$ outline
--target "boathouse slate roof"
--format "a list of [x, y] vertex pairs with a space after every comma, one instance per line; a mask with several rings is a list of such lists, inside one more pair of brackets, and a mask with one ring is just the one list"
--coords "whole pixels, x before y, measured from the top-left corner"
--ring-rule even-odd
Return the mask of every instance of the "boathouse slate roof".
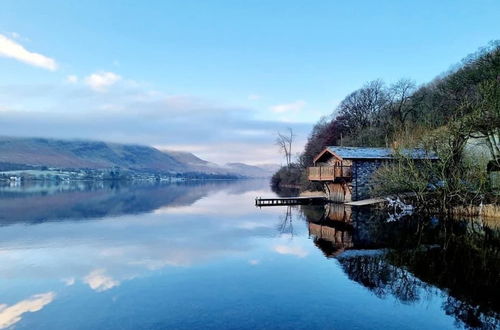
[[[326, 148], [331, 152], [339, 156], [343, 159], [394, 159], [394, 150], [390, 148], [378, 148], [356, 147], [350, 147], [330, 146]], [[438, 157], [433, 153], [428, 152], [423, 149], [405, 149], [401, 151], [404, 155], [409, 156], [414, 159], [438, 159]]]

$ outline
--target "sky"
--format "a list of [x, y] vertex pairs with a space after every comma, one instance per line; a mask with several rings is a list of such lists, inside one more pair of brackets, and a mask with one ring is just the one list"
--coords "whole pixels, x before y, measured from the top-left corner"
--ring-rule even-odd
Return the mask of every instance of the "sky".
[[313, 125], [323, 116], [331, 115], [344, 97], [370, 80], [382, 79], [389, 84], [401, 78], [411, 78], [418, 84], [426, 83], [458, 63], [466, 56], [500, 37], [500, 1], [407, 1], [391, 0], [369, 1], [274, 1], [270, 0], [226, 1], [121, 1], [68, 0], [52, 1], [0, 0], [0, 135], [87, 139], [150, 145], [163, 149], [190, 151], [204, 159], [218, 163], [245, 162], [251, 164], [284, 163], [275, 143], [276, 132], [292, 128], [297, 136], [294, 151], [300, 151]]

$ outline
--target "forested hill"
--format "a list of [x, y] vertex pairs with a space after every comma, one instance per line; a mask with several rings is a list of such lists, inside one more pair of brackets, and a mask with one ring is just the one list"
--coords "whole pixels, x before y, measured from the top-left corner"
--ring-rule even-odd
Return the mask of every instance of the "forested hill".
[[198, 173], [202, 174], [235, 176], [244, 177], [265, 177], [270, 175], [269, 170], [255, 166], [248, 165], [245, 169], [228, 165], [223, 166], [205, 161], [188, 152], [168, 151], [162, 151], [152, 147], [139, 145], [108, 143], [97, 141], [48, 139], [42, 138], [26, 138], [0, 137], [0, 170], [14, 170], [44, 167], [66, 169], [88, 169], [101, 170], [113, 168], [142, 172], [172, 174]]
[[[500, 168], [500, 41], [496, 41], [474, 54], [470, 55], [448, 72], [421, 86], [417, 86], [415, 82], [406, 78], [391, 84], [378, 80], [371, 81], [346, 96], [331, 114], [323, 118], [315, 125], [297, 162], [279, 170], [273, 177], [272, 182], [273, 186], [295, 185], [300, 183], [304, 187], [308, 185], [304, 169], [312, 164], [313, 158], [327, 146], [341, 145], [346, 146], [385, 147], [422, 147], [433, 151], [441, 157], [448, 181], [450, 176], [460, 177], [466, 168], [473, 173], [486, 173], [486, 168]], [[473, 157], [474, 169], [467, 159], [471, 154], [471, 144], [476, 150], [481, 150], [481, 157]], [[458, 172], [453, 174], [449, 169]]]
[[461, 132], [465, 141], [470, 137], [483, 138], [487, 148], [495, 159], [500, 157], [500, 143], [498, 139], [500, 131], [500, 42], [494, 42], [464, 59], [462, 63], [449, 72], [418, 88], [412, 79], [402, 79], [389, 85], [380, 80], [368, 82], [358, 90], [354, 91], [344, 99], [333, 113], [316, 124], [311, 133], [300, 159], [301, 166], [310, 166], [313, 157], [327, 145], [389, 147], [421, 141], [423, 137], [436, 133], [440, 129]]

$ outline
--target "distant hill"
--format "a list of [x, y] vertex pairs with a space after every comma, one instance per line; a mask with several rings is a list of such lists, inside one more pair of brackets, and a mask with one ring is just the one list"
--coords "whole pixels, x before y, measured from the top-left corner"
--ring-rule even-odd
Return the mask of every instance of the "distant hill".
[[221, 166], [201, 159], [191, 153], [175, 151], [162, 151], [149, 146], [126, 144], [109, 143], [98, 141], [49, 139], [41, 138], [26, 138], [0, 137], [0, 170], [21, 169], [44, 166], [56, 168], [75, 169], [106, 169], [117, 167], [128, 170], [145, 172], [181, 174], [185, 173], [226, 174], [249, 177], [262, 177], [269, 176], [269, 170], [243, 164], [239, 166]]
[[235, 173], [240, 173], [245, 176], [252, 177], [272, 176], [272, 174], [280, 167], [277, 165], [269, 165], [255, 166], [242, 163], [228, 163], [224, 165], [230, 172]]
[[167, 151], [169, 150], [163, 152], [165, 152], [181, 163], [189, 165], [194, 170], [202, 172], [231, 173], [249, 177], [270, 177], [280, 166], [276, 164], [266, 164], [255, 166], [242, 163], [227, 163], [223, 166], [203, 160], [191, 153], [179, 151]]
[[206, 173], [206, 172], [215, 173], [224, 173], [225, 171], [220, 168], [218, 164], [212, 163], [202, 159], [193, 154], [189, 152], [178, 151], [162, 150], [163, 153], [167, 154], [190, 169], [190, 171]]

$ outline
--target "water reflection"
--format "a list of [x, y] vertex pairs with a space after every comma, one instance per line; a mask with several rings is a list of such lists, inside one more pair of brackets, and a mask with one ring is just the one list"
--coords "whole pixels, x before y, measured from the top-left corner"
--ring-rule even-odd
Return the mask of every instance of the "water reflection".
[[[0, 260], [11, 264], [10, 271], [22, 273], [26, 267], [36, 268], [36, 271], [66, 278], [75, 278], [74, 269], [65, 264], [76, 256], [85, 258], [78, 261], [78, 276], [94, 290], [106, 290], [119, 284], [121, 278], [135, 277], [138, 269], [157, 269], [167, 265], [186, 266], [221, 254], [234, 253], [247, 247], [246, 241], [248, 232], [256, 233], [273, 226], [264, 219], [260, 220], [246, 214], [245, 208], [227, 208], [227, 200], [237, 203], [239, 199], [248, 200], [262, 184], [255, 181], [242, 182], [214, 182], [193, 184], [127, 186], [85, 190], [65, 190], [52, 193], [33, 191], [22, 197], [16, 192], [2, 201], [5, 208], [10, 200], [13, 204], [8, 212], [4, 209], [2, 223], [5, 227], [0, 233]], [[39, 224], [27, 230], [20, 230], [15, 224]], [[103, 222], [73, 221], [91, 219], [107, 220]], [[234, 214], [242, 215], [237, 223], [231, 219]], [[47, 263], [47, 258], [55, 263]], [[31, 205], [28, 209], [22, 205]], [[34, 198], [40, 203], [33, 203]], [[253, 210], [250, 204], [247, 209]], [[212, 217], [214, 213], [219, 217]]]
[[405, 304], [411, 304], [431, 294], [435, 294], [435, 287], [443, 290], [446, 300], [442, 307], [446, 314], [453, 316], [458, 323], [470, 328], [495, 329], [500, 326], [500, 254], [500, 230], [476, 219], [439, 221], [436, 217], [423, 218], [407, 216], [396, 221], [387, 221], [387, 213], [367, 208], [353, 208], [342, 205], [328, 205], [323, 208], [303, 206], [302, 211], [307, 220], [309, 233], [317, 247], [329, 258], [336, 258], [350, 279], [362, 285], [381, 298], [392, 295]]
[[159, 184], [148, 183], [140, 184], [130, 184], [118, 182], [79, 182], [55, 184], [51, 183], [45, 183], [17, 186], [0, 186], [0, 225], [6, 225], [14, 223], [39, 223], [48, 221], [63, 220], [93, 219], [130, 214], [139, 214], [153, 211], [163, 207], [176, 207], [189, 206], [212, 193], [223, 190], [235, 195], [262, 188], [262, 181], [255, 180], [237, 182], [227, 181], [194, 181]]
[[265, 181], [241, 181], [164, 185], [74, 185], [0, 187], [0, 328], [32, 329], [143, 328], [283, 328], [324, 328], [334, 324], [340, 328], [376, 329], [399, 329], [410, 324], [415, 328], [498, 327], [499, 298], [491, 292], [498, 292], [498, 230], [473, 222], [441, 222], [435, 219], [423, 220], [410, 217], [387, 223], [387, 215], [370, 209], [354, 209], [331, 205], [325, 207], [286, 207], [254, 208], [254, 197], [270, 195]]
[[[7, 301], [6, 297], [11, 296], [11, 303], [0, 305], [0, 328], [7, 328], [41, 310], [56, 298], [54, 279], [67, 288], [82, 284], [99, 294], [119, 287], [126, 281], [145, 276], [150, 272], [167, 267], [187, 267], [224, 255], [236, 254], [249, 248], [248, 232], [256, 234], [274, 225], [244, 215], [254, 207], [227, 208], [227, 200], [243, 206], [242, 201], [252, 200], [262, 187], [262, 181], [191, 182], [174, 184], [110, 185], [61, 185], [5, 186], [0, 188], [0, 268], [1, 302]], [[51, 291], [43, 294], [32, 293], [26, 300], [24, 291], [9, 287], [14, 280], [22, 282], [24, 287], [37, 287], [47, 282]], [[231, 222], [227, 215], [242, 215], [239, 222]], [[211, 217], [215, 213], [220, 217]]]
[[0, 329], [4, 329], [9, 327], [20, 321], [22, 319], [22, 315], [29, 312], [36, 312], [42, 309], [46, 305], [52, 302], [55, 296], [54, 292], [46, 292], [48, 293], [37, 294], [27, 299], [18, 302], [10, 306], [5, 305], [7, 304], [0, 305]]

